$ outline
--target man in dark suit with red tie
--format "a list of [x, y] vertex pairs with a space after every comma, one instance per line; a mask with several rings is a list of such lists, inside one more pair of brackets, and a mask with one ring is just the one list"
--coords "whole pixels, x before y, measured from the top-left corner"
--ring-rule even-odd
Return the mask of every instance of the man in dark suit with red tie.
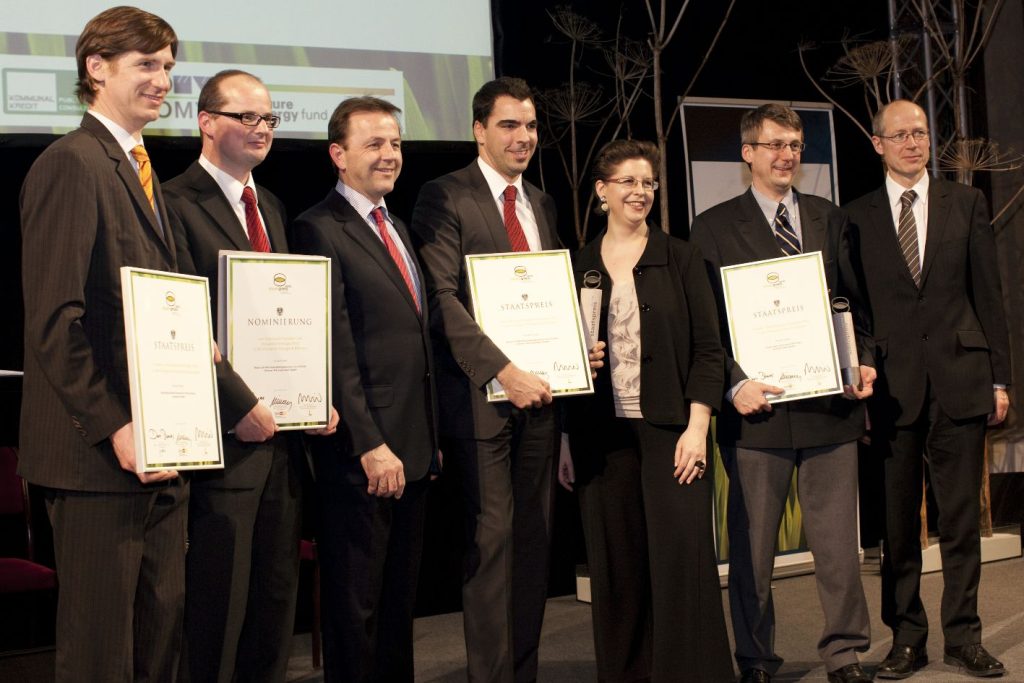
[[[224, 437], [225, 469], [197, 472], [191, 478], [186, 586], [184, 663], [192, 681], [284, 681], [292, 636], [298, 578], [301, 489], [306, 456], [297, 436], [278, 434], [272, 413], [243, 382], [220, 382], [220, 399], [247, 411]], [[163, 185], [181, 272], [208, 277], [211, 292], [217, 292], [219, 250], [287, 253], [284, 207], [274, 195], [253, 181], [252, 171], [269, 153], [279, 118], [272, 113], [270, 94], [260, 79], [243, 71], [221, 71], [203, 85], [197, 103], [202, 155], [181, 175]]]
[[865, 430], [863, 402], [856, 400], [870, 395], [875, 372], [868, 360], [868, 316], [861, 291], [860, 274], [853, 258], [855, 239], [844, 213], [824, 198], [799, 193], [793, 188], [805, 146], [802, 121], [794, 111], [780, 104], [767, 104], [746, 112], [741, 121], [741, 153], [751, 172], [751, 188], [745, 193], [698, 214], [691, 228], [691, 241], [699, 247], [706, 261], [718, 304], [722, 336], [734, 349], [737, 341], [730, 338], [720, 267], [820, 251], [830, 296], [848, 298], [853, 313], [861, 362], [861, 387], [847, 387], [844, 394], [769, 404], [768, 396], [781, 393], [782, 389], [749, 376], [730, 350], [726, 359], [726, 402], [717, 421], [716, 435], [729, 476], [728, 512], [730, 608], [742, 683], [767, 683], [784, 661], [775, 650], [775, 618], [771, 584], [779, 525], [796, 468], [803, 526], [813, 556], [824, 625], [817, 652], [826, 665], [829, 683], [851, 683], [871, 680], [858, 663], [858, 653], [866, 650], [870, 641], [870, 622], [860, 577], [857, 507], [857, 440]]
[[170, 271], [175, 269], [174, 243], [160, 186], [143, 145], [142, 129], [157, 118], [170, 85], [178, 40], [172, 28], [158, 16], [130, 7], [114, 7], [89, 21], [76, 44], [79, 98], [88, 108], [80, 127], [51, 145], [35, 162], [22, 187], [23, 283], [25, 310], [25, 370], [21, 425], [21, 475], [43, 488], [53, 529], [56, 566], [60, 587], [57, 620], [56, 681], [173, 680], [176, 675], [182, 618], [188, 488], [173, 470], [137, 475], [130, 402], [120, 267], [131, 266]]
[[977, 189], [928, 176], [929, 128], [924, 110], [909, 101], [897, 100], [883, 107], [874, 117], [872, 144], [887, 168], [884, 186], [846, 206], [861, 235], [861, 253], [873, 318], [874, 344], [879, 380], [869, 406], [874, 444], [884, 457], [886, 528], [882, 573], [882, 617], [893, 632], [893, 646], [877, 672], [878, 678], [907, 678], [927, 663], [928, 623], [920, 595], [920, 511], [925, 461], [936, 503], [944, 585], [940, 618], [945, 642], [944, 661], [974, 676], [1000, 675], [1005, 667], [981, 646], [981, 623], [977, 609], [980, 562], [979, 513], [985, 426], [1001, 423], [1009, 406], [1010, 357], [993, 232], [985, 199]]
[[[550, 389], [546, 381], [515, 366], [478, 326], [471, 310], [464, 258], [467, 254], [541, 250], [559, 248], [553, 199], [522, 178], [537, 145], [537, 121], [532, 92], [524, 80], [501, 77], [484, 85], [473, 98], [473, 130], [480, 156], [466, 167], [427, 183], [420, 191], [411, 224], [426, 272], [428, 298], [434, 310], [431, 324], [436, 342], [443, 450], [461, 477], [467, 520], [467, 552], [464, 571], [463, 598], [469, 681], [530, 681], [536, 679], [538, 646], [546, 598], [551, 518], [553, 458], [557, 448], [555, 417]], [[494, 378], [500, 382], [511, 400], [489, 404], [485, 387]]]
[[421, 271], [404, 224], [389, 212], [384, 200], [403, 169], [398, 107], [375, 97], [358, 97], [343, 101], [333, 113], [328, 126], [329, 154], [340, 178], [326, 198], [296, 218], [292, 231], [292, 251], [331, 258], [333, 393], [343, 419], [336, 435], [312, 442], [320, 515], [319, 548], [322, 571], [325, 681], [413, 681], [412, 617], [421, 554], [428, 474], [437, 464], [436, 424], [427, 305]]

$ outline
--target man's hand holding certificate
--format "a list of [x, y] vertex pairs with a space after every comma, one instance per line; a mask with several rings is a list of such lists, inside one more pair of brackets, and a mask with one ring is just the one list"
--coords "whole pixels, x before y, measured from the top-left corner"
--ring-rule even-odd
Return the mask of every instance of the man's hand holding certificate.
[[734, 358], [751, 380], [782, 389], [784, 393], [766, 396], [769, 402], [789, 401], [844, 392], [831, 315], [831, 308], [820, 251], [795, 256], [723, 267], [721, 273]]

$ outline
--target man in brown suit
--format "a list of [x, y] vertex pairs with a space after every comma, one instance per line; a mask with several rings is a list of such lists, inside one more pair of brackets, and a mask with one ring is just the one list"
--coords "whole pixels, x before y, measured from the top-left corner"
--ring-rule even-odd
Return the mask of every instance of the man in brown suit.
[[142, 142], [142, 128], [158, 117], [170, 80], [178, 40], [172, 28], [159, 17], [131, 7], [118, 7], [99, 14], [87, 24], [77, 43], [78, 97], [89, 107], [80, 127], [51, 145], [33, 165], [22, 187], [23, 283], [26, 318], [20, 473], [28, 480], [43, 487], [52, 527], [60, 591], [57, 619], [56, 680], [86, 681], [173, 680], [177, 665], [183, 606], [187, 487], [173, 470], [136, 475], [119, 268], [125, 265], [174, 271], [176, 263], [163, 197]]

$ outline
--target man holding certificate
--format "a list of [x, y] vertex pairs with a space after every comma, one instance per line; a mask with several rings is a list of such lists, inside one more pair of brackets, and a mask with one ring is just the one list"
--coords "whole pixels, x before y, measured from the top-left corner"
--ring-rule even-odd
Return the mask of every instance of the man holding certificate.
[[21, 423], [20, 474], [43, 489], [51, 522], [60, 591], [57, 613], [56, 681], [175, 680], [177, 670], [184, 588], [185, 536], [188, 490], [175, 471], [137, 473], [120, 268], [130, 266], [166, 271], [175, 271], [174, 243], [160, 186], [143, 143], [143, 127], [157, 119], [168, 91], [178, 43], [174, 30], [161, 18], [133, 7], [115, 7], [89, 20], [76, 44], [78, 98], [88, 107], [80, 127], [49, 146], [32, 166], [21, 190], [25, 327], [24, 387]]
[[868, 362], [861, 363], [861, 387], [846, 387], [846, 396], [834, 395], [770, 404], [784, 389], [748, 376], [733, 356], [740, 340], [729, 338], [727, 301], [719, 268], [820, 250], [830, 296], [848, 298], [856, 317], [860, 357], [867, 361], [865, 311], [859, 293], [859, 277], [850, 258], [852, 237], [844, 214], [822, 198], [800, 194], [793, 188], [804, 146], [802, 121], [793, 110], [771, 103], [745, 113], [741, 123], [742, 157], [751, 170], [752, 186], [746, 193], [709, 209], [694, 219], [690, 237], [703, 253], [718, 303], [722, 335], [733, 346], [726, 358], [726, 404], [717, 422], [717, 437], [729, 476], [728, 526], [730, 547], [730, 605], [736, 645], [736, 659], [744, 681], [769, 682], [783, 661], [774, 651], [774, 614], [771, 584], [777, 534], [794, 467], [798, 468], [798, 482], [804, 528], [814, 559], [825, 624], [818, 648], [831, 682], [870, 681], [859, 665], [857, 653], [869, 646], [869, 618], [859, 574], [857, 523], [857, 440], [864, 431], [864, 408], [857, 399], [870, 395], [875, 374]]
[[384, 198], [393, 188], [402, 168], [401, 137], [397, 106], [372, 96], [345, 99], [333, 112], [328, 127], [329, 153], [339, 179], [326, 198], [299, 216], [292, 229], [293, 250], [331, 258], [333, 393], [344, 419], [336, 435], [312, 443], [320, 510], [319, 555], [323, 573], [323, 620], [326, 681], [414, 681], [412, 620], [422, 543], [428, 475], [436, 467], [437, 445], [427, 301], [421, 271], [403, 222], [389, 212]]
[[[184, 663], [193, 681], [283, 680], [286, 672], [298, 581], [301, 473], [305, 460], [300, 441], [277, 432], [273, 414], [237, 375], [228, 376], [218, 372], [220, 402], [242, 416], [224, 436], [225, 468], [193, 474], [189, 516]], [[164, 185], [180, 271], [209, 278], [212, 292], [217, 292], [219, 250], [286, 252], [284, 208], [275, 196], [253, 181], [252, 170], [268, 155], [279, 118], [271, 113], [270, 93], [258, 78], [242, 71], [222, 71], [206, 82], [197, 100], [203, 153], [184, 173]]]
[[[536, 680], [537, 652], [546, 599], [553, 469], [552, 460], [557, 448], [555, 417], [550, 386], [545, 380], [516, 366], [482, 330], [473, 314], [465, 256], [558, 248], [554, 199], [521, 178], [537, 146], [537, 120], [531, 88], [521, 79], [500, 78], [483, 85], [473, 99], [473, 130], [480, 156], [468, 166], [425, 184], [420, 192], [411, 224], [426, 271], [428, 300], [434, 308], [433, 331], [438, 341], [438, 386], [445, 454], [450, 456], [461, 477], [467, 520], [467, 542], [463, 594], [469, 681]], [[496, 378], [510, 400], [488, 403], [487, 385]]]

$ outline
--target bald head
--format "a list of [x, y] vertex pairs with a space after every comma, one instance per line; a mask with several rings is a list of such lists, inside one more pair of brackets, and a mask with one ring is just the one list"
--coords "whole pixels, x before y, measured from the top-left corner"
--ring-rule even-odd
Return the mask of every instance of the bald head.
[[873, 119], [872, 125], [873, 129], [872, 143], [876, 152], [881, 155], [885, 163], [888, 175], [901, 185], [908, 188], [917, 183], [926, 172], [930, 154], [929, 130], [927, 116], [921, 107], [907, 100], [895, 100], [880, 109]]

